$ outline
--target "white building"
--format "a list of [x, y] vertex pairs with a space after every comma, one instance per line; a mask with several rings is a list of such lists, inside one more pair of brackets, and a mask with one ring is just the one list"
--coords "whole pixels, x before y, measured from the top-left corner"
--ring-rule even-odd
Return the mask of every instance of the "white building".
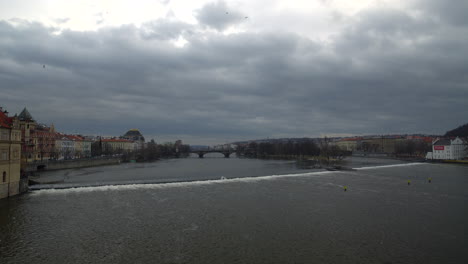
[[468, 153], [468, 146], [466, 142], [461, 139], [457, 137], [453, 140], [447, 139], [438, 139], [433, 142], [432, 147], [432, 151], [427, 154], [426, 158], [430, 159], [449, 160], [460, 160], [466, 157]]
[[71, 159], [75, 158], [75, 150], [76, 152], [75, 145], [75, 141], [66, 135], [61, 134], [56, 138], [55, 145], [56, 150], [57, 154], [57, 158], [60, 160], [67, 159]]

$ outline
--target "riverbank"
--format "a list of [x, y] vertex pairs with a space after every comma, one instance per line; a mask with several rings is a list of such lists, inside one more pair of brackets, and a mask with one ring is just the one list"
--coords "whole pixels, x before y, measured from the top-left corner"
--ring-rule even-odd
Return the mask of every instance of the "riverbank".
[[444, 163], [455, 164], [464, 165], [468, 165], [468, 160], [427, 160], [427, 162], [434, 163]]
[[47, 171], [68, 169], [90, 167], [108, 165], [118, 164], [122, 163], [120, 157], [104, 157], [102, 158], [88, 158], [84, 159], [62, 160], [49, 160], [39, 161], [28, 163], [24, 166], [22, 166], [22, 170], [27, 173], [34, 172]]

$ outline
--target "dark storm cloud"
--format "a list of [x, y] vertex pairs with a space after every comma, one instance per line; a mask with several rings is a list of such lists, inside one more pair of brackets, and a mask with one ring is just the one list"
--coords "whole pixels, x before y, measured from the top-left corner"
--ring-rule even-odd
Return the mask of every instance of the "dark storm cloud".
[[[27, 106], [39, 121], [56, 124], [57, 128], [69, 132], [119, 134], [134, 126], [149, 135], [167, 138], [173, 135], [186, 135], [192, 138], [222, 142], [226, 139], [242, 139], [287, 136], [318, 136], [325, 133], [409, 133], [416, 132], [439, 133], [466, 122], [468, 97], [468, 31], [466, 27], [440, 22], [428, 13], [416, 17], [405, 11], [372, 9], [353, 17], [347, 27], [334, 37], [331, 43], [325, 44], [291, 33], [246, 33], [227, 35], [204, 32], [192, 25], [174, 21], [156, 20], [138, 27], [131, 25], [101, 29], [95, 32], [64, 31], [59, 35], [53, 34], [56, 28], [47, 28], [40, 24], [24, 22], [14, 26], [6, 22], [0, 22], [0, 71], [1, 105], [13, 112]], [[182, 48], [175, 47], [172, 42], [181, 36], [189, 42]]]
[[197, 11], [196, 16], [198, 20], [201, 24], [215, 29], [221, 31], [227, 28], [232, 25], [242, 22], [245, 16], [240, 13], [239, 11], [230, 9], [227, 4], [223, 1], [218, 1], [216, 2], [208, 3], [199, 10]]

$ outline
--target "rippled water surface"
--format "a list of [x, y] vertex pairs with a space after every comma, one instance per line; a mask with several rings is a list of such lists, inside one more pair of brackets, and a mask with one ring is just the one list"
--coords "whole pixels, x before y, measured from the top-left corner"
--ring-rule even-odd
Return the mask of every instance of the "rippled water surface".
[[[175, 181], [174, 183], [124, 185], [36, 191], [20, 196], [0, 201], [0, 263], [423, 263], [466, 263], [468, 243], [465, 227], [468, 222], [468, 167], [437, 164], [400, 164], [396, 161], [356, 159], [349, 163], [354, 167], [369, 167], [353, 171], [328, 172], [314, 169], [288, 161], [269, 161], [207, 158], [203, 160], [193, 159], [172, 160], [151, 164], [130, 164], [57, 172], [53, 175], [41, 176], [59, 178], [68, 173], [67, 183], [107, 182], [139, 180], [144, 181], [154, 180]], [[426, 180], [432, 176], [432, 184]], [[228, 179], [219, 180], [222, 175]], [[183, 179], [194, 180], [187, 183]]]

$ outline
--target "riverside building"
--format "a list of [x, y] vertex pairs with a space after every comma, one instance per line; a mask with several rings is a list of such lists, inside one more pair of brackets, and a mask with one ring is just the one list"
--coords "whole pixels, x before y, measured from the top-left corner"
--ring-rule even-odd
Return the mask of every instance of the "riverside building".
[[141, 133], [138, 129], [131, 129], [128, 131], [122, 136], [119, 138], [128, 140], [133, 141], [135, 150], [141, 149], [143, 148], [145, 143], [145, 139]]
[[427, 154], [426, 158], [430, 159], [441, 160], [462, 160], [467, 156], [468, 148], [467, 142], [458, 137], [452, 140], [450, 139], [437, 139], [433, 142], [432, 147], [432, 151]]
[[22, 151], [21, 149], [23, 163], [32, 162], [36, 160], [40, 160], [40, 156], [37, 150], [37, 139], [35, 135], [35, 131], [37, 124], [29, 112], [25, 107], [18, 116], [21, 133], [21, 139]]
[[8, 117], [8, 112], [0, 107], [0, 199], [15, 195], [19, 193], [20, 181], [20, 174], [21, 166], [20, 162], [21, 158], [21, 132], [18, 118], [16, 116], [12, 117]]
[[105, 154], [120, 154], [126, 152], [130, 152], [134, 150], [135, 149], [135, 145], [133, 141], [125, 139], [117, 138], [110, 138], [108, 139], [101, 139], [102, 152]]

